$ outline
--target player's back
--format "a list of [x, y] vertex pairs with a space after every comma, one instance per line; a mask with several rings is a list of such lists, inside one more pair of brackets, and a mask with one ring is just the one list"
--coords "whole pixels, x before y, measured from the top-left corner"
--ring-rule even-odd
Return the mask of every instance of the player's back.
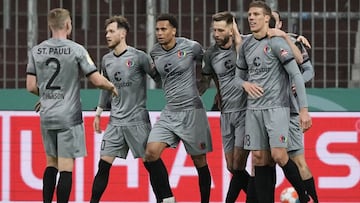
[[31, 52], [31, 62], [34, 67], [38, 85], [41, 104], [41, 111], [40, 111], [42, 126], [49, 129], [59, 129], [73, 126], [82, 122], [82, 112], [80, 98], [80, 74], [81, 68], [85, 75], [91, 74], [97, 70], [85, 49], [80, 45], [70, 40], [64, 39], [49, 39], [34, 47]]

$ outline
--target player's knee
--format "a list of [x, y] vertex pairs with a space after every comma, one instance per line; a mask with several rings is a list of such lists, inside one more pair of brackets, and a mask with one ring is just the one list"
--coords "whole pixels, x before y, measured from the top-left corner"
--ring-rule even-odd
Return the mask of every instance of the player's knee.
[[285, 152], [281, 150], [277, 150], [279, 151], [272, 151], [272, 155], [271, 153], [272, 158], [274, 161], [275, 162], [281, 166], [283, 166], [288, 162], [289, 158], [286, 152], [285, 150]]

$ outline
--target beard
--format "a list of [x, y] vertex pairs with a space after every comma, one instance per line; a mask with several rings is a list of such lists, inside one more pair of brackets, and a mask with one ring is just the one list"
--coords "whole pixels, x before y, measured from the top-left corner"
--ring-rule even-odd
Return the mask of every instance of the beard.
[[224, 39], [220, 39], [216, 40], [215, 38], [216, 43], [218, 46], [222, 46], [226, 45], [229, 41], [230, 40], [230, 36], [228, 35], [229, 36], [225, 36]]

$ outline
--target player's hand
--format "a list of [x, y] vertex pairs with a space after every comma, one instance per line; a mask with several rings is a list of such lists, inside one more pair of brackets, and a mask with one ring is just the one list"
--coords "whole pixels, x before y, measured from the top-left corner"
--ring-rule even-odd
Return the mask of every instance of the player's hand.
[[112, 86], [111, 91], [113, 96], [119, 96], [117, 88], [115, 87], [113, 83], [110, 82]]
[[41, 107], [41, 104], [39, 100], [35, 105], [34, 108], [35, 112], [39, 112]]
[[309, 43], [308, 39], [301, 35], [298, 37], [297, 36], [297, 41], [302, 42], [300, 43], [304, 44], [305, 47], [310, 48], [311, 48], [310, 41]]
[[267, 34], [269, 38], [276, 36], [279, 37], [283, 37], [283, 38], [287, 37], [287, 33], [286, 33], [283, 31], [279, 29], [275, 28], [272, 28], [268, 29], [268, 30]]
[[96, 133], [101, 133], [102, 132], [100, 128], [100, 116], [95, 116], [94, 122], [93, 123], [93, 127]]
[[299, 113], [300, 119], [300, 127], [302, 128], [303, 132], [304, 132], [311, 128], [312, 124], [312, 120], [309, 113], [308, 112], [308, 108], [301, 108], [300, 111], [300, 115]]
[[243, 87], [244, 89], [248, 94], [250, 96], [253, 98], [258, 98], [262, 96], [264, 91], [262, 90], [264, 89], [256, 84], [245, 81], [243, 84]]

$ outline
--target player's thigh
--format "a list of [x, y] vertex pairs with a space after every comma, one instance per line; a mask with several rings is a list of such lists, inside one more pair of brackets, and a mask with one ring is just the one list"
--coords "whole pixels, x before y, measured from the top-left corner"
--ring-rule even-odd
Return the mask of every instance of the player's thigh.
[[163, 110], [160, 115], [160, 116], [159, 120], [155, 123], [150, 132], [147, 143], [148, 143], [146, 149], [147, 150], [155, 151], [156, 149], [150, 150], [153, 148], [148, 148], [148, 146], [154, 146], [156, 145], [150, 143], [165, 143], [169, 146], [173, 148], [174, 148], [178, 145], [180, 138], [175, 135], [174, 131], [174, 127], [181, 125], [181, 122], [172, 118], [174, 113], [169, 111]]
[[148, 138], [151, 128], [151, 124], [149, 123], [144, 123], [142, 124], [135, 125], [129, 126], [127, 126], [123, 131], [127, 145], [128, 145], [135, 159], [136, 158], [144, 157], [145, 153], [145, 150]]
[[235, 141], [235, 128], [232, 124], [231, 119], [231, 114], [229, 113], [222, 113], [220, 117], [220, 123], [221, 129], [222, 141], [223, 149], [225, 153], [226, 160], [229, 160], [231, 157], [231, 161], [232, 163], [233, 149], [234, 151]]
[[84, 128], [83, 123], [76, 125], [66, 129], [60, 130], [58, 130], [57, 137], [58, 157], [67, 158], [72, 158], [83, 157], [87, 154], [85, 140]]
[[115, 126], [109, 123], [103, 135], [102, 141], [101, 142], [100, 155], [103, 156], [113, 157], [117, 157], [125, 159], [127, 156], [129, 148], [125, 140], [123, 129], [125, 127], [121, 126]]
[[249, 150], [269, 150], [269, 142], [267, 134], [264, 123], [263, 122], [263, 110], [257, 110], [249, 109], [246, 111], [245, 122], [245, 130], [244, 145], [244, 149]]
[[179, 115], [178, 119], [183, 120], [183, 123], [175, 128], [174, 127], [174, 132], [182, 141], [188, 154], [194, 156], [204, 154], [208, 152], [212, 151], [212, 143], [210, 129], [205, 109], [194, 109], [186, 111], [182, 111]]
[[[49, 156], [48, 164], [54, 163], [54, 161], [56, 161], [56, 165], [57, 163], [56, 157], [58, 157], [57, 146], [57, 132], [58, 131], [49, 129], [41, 128], [42, 132], [42, 139], [45, 152], [47, 156], [48, 158]], [[55, 160], [53, 160], [54, 158]]]
[[287, 144], [289, 133], [290, 113], [289, 108], [284, 107], [281, 107], [277, 108], [267, 109], [264, 113], [264, 118], [263, 120], [266, 127], [266, 130], [269, 137], [269, 143], [271, 148], [287, 148]]
[[287, 150], [290, 157], [293, 157], [299, 155], [304, 154], [303, 139], [303, 133], [301, 127], [300, 129], [299, 116], [298, 114], [290, 114], [289, 134], [288, 143], [288, 148]]

